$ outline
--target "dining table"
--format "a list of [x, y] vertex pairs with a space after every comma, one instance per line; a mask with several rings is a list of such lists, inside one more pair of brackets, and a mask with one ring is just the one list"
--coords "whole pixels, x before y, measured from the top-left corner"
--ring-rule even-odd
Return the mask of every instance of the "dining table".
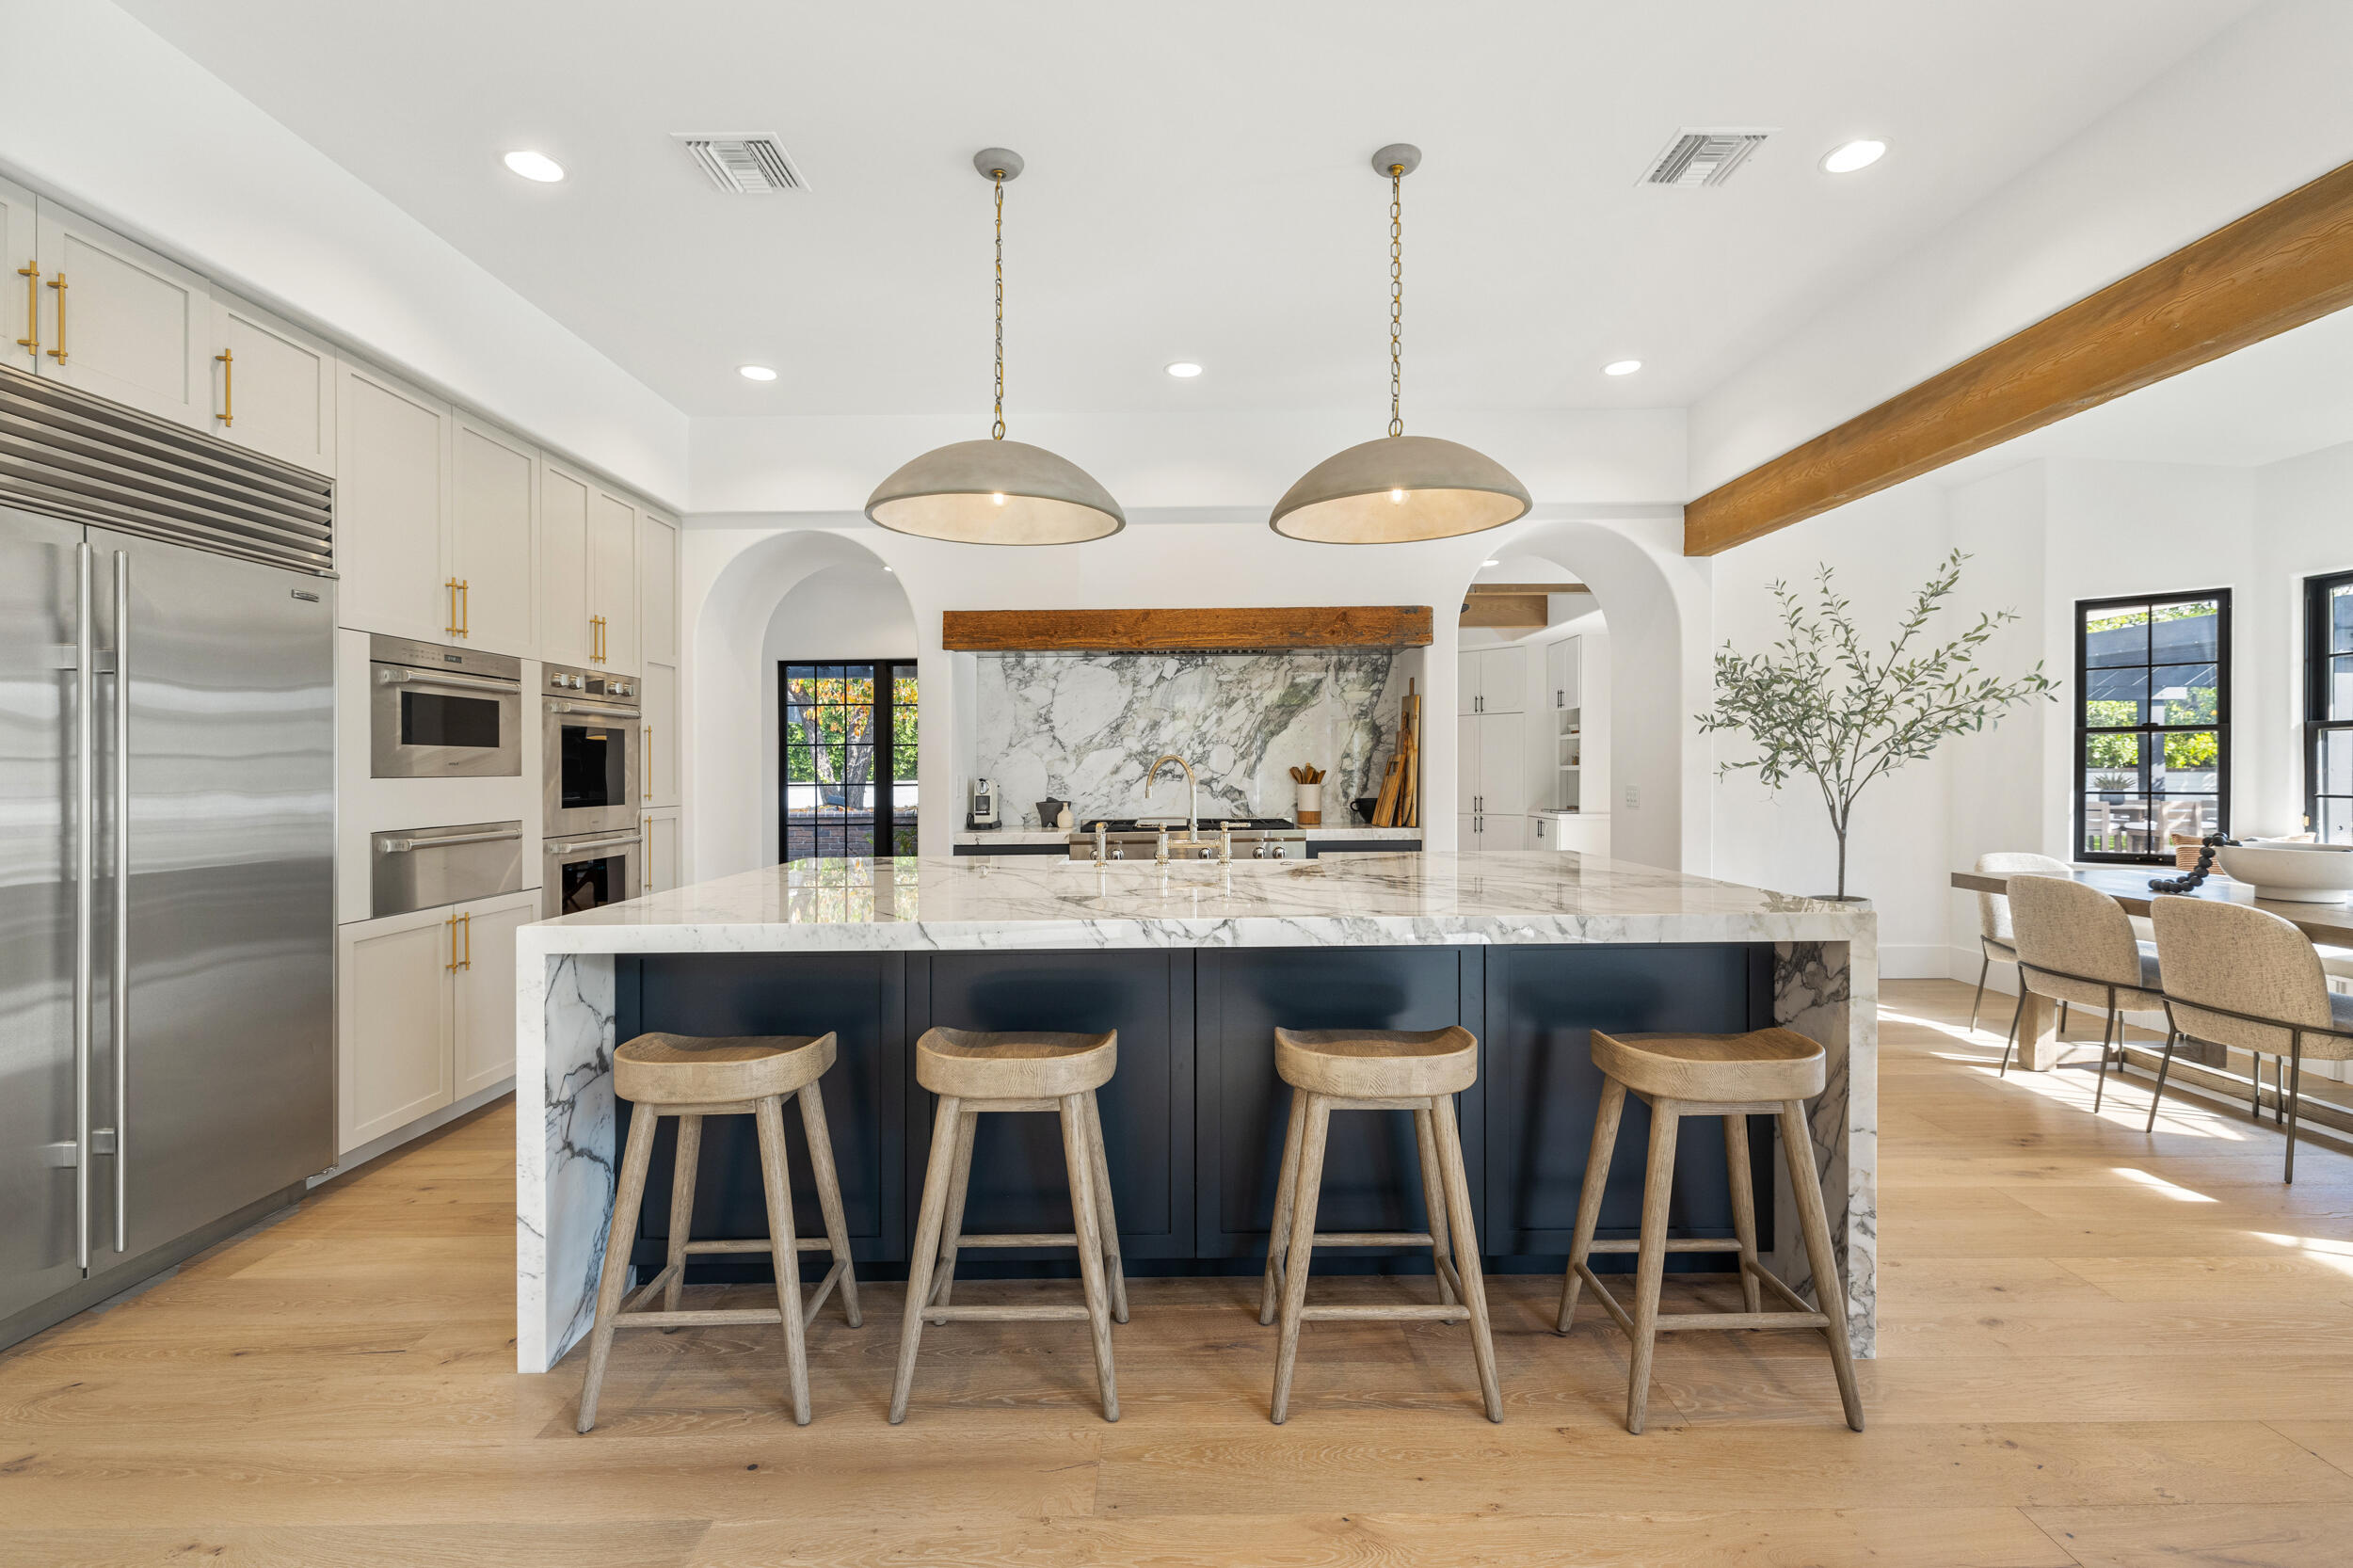
[[[2073, 880], [2111, 896], [2128, 915], [2148, 916], [2156, 897], [2180, 896], [2250, 905], [2287, 920], [2318, 946], [2353, 949], [2353, 904], [2259, 899], [2252, 887], [2213, 871], [2198, 888], [2175, 896], [2152, 889], [2152, 880], [2170, 880], [2185, 874], [2166, 866], [2073, 867]], [[2028, 994], [2018, 1015], [2019, 1048], [2015, 1064], [2029, 1070], [2046, 1070], [2057, 1064], [2063, 1051], [2058, 1037], [2058, 1005], [2049, 999]], [[1959, 870], [1951, 874], [1951, 887], [1966, 891], [2007, 894], [2007, 876]], [[2082, 1045], [2082, 1041], [2072, 1041], [2067, 1049]]]

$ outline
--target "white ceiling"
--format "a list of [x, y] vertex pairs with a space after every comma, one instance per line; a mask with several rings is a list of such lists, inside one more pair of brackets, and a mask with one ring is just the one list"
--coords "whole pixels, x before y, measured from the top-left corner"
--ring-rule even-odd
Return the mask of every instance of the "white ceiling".
[[[1385, 408], [1386, 193], [1365, 160], [1388, 140], [1419, 142], [1427, 162], [1406, 184], [1407, 421], [1419, 409], [1680, 407], [2252, 8], [2255, 0], [1811, 0], [1802, 6], [1739, 0], [1490, 0], [1442, 7], [1388, 0], [1214, 0], [1148, 8], [1056, 0], [1010, 6], [791, 4], [731, 0], [657, 8], [614, 0], [434, 0], [325, 5], [315, 0], [124, 0], [127, 9], [690, 414], [971, 413], [979, 434], [989, 389], [989, 196], [968, 155], [997, 142], [1030, 160], [1007, 197], [1009, 413], [1016, 437], [1024, 412]], [[729, 199], [707, 188], [669, 132], [770, 131], [784, 139], [813, 188], [798, 195]], [[1781, 128], [1728, 187], [1699, 192], [1636, 189], [1644, 167], [1684, 125]], [[1841, 179], [1816, 168], [1829, 147], [1864, 134], [1892, 142], [1882, 165]], [[544, 150], [572, 172], [562, 185], [528, 185], [498, 163], [516, 147]], [[733, 373], [744, 360], [775, 364], [782, 378], [757, 388]], [[1597, 367], [1628, 355], [1647, 362], [1641, 376], [1608, 380]], [[1209, 367], [1189, 384], [1160, 371], [1180, 357]]]
[[2270, 464], [2353, 440], [2353, 310], [2347, 310], [2268, 339], [1925, 475], [1943, 487], [1970, 483], [2032, 459], [2053, 457], [2248, 467]]

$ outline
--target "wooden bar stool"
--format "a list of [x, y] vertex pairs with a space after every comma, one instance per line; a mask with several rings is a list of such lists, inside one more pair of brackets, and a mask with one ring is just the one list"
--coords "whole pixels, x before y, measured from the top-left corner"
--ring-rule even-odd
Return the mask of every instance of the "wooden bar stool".
[[[910, 1273], [889, 1419], [900, 1424], [905, 1416], [923, 1322], [1085, 1320], [1090, 1326], [1104, 1419], [1119, 1418], [1110, 1322], [1128, 1320], [1128, 1304], [1096, 1091], [1114, 1075], [1117, 1033], [984, 1032], [934, 1027], [918, 1039], [916, 1057], [917, 1081], [938, 1097]], [[1074, 1224], [1073, 1233], [965, 1234], [962, 1225], [978, 1116], [991, 1112], [1059, 1113]], [[1085, 1304], [974, 1306], [951, 1304], [956, 1256], [964, 1248], [1075, 1247], [1080, 1266]]]
[[[1279, 1295], [1281, 1330], [1270, 1414], [1274, 1424], [1284, 1423], [1304, 1321], [1386, 1320], [1467, 1321], [1487, 1418], [1500, 1423], [1503, 1414], [1480, 1259], [1451, 1096], [1476, 1081], [1478, 1041], [1469, 1031], [1451, 1025], [1434, 1032], [1275, 1030], [1277, 1074], [1293, 1091], [1262, 1295], [1260, 1322], [1274, 1321]], [[1429, 1229], [1423, 1232], [1318, 1233], [1315, 1224], [1331, 1112], [1341, 1110], [1404, 1110], [1414, 1114]], [[1346, 1247], [1430, 1245], [1440, 1300], [1436, 1304], [1309, 1307], [1305, 1301], [1315, 1243]]]
[[[698, 1038], [662, 1033], [642, 1034], [615, 1051], [616, 1096], [635, 1103], [604, 1255], [587, 1370], [578, 1416], [578, 1432], [590, 1432], [616, 1328], [712, 1326], [780, 1322], [784, 1329], [795, 1423], [811, 1420], [804, 1332], [838, 1283], [848, 1325], [861, 1322], [844, 1214], [818, 1080], [836, 1059], [837, 1036], [772, 1036]], [[747, 1113], [755, 1118], [770, 1230], [766, 1240], [693, 1241], [689, 1239], [703, 1117]], [[685, 1261], [694, 1255], [769, 1252], [775, 1271], [777, 1304], [774, 1308], [679, 1310]], [[657, 1124], [664, 1115], [679, 1118], [666, 1266], [624, 1303], [622, 1296]], [[795, 1239], [780, 1109], [784, 1096], [796, 1095], [827, 1235], [824, 1239]], [[831, 1251], [832, 1264], [805, 1307], [797, 1261], [800, 1251]], [[664, 1292], [664, 1310], [630, 1311], [659, 1289]]]
[[[1789, 1030], [1773, 1028], [1738, 1035], [1591, 1033], [1592, 1058], [1605, 1078], [1556, 1329], [1568, 1334], [1582, 1285], [1589, 1284], [1632, 1344], [1625, 1426], [1633, 1434], [1642, 1432], [1656, 1334], [1664, 1330], [1818, 1328], [1828, 1340], [1848, 1424], [1860, 1432], [1864, 1417], [1849, 1344], [1846, 1310], [1802, 1103], [1826, 1086], [1825, 1056], [1820, 1045]], [[1816, 1310], [1762, 1267], [1757, 1256], [1746, 1116], [1776, 1114], [1820, 1310]], [[1733, 1240], [1668, 1240], [1666, 1233], [1680, 1118], [1709, 1115], [1722, 1117], [1736, 1232]], [[1653, 1114], [1640, 1241], [1593, 1240], [1625, 1096], [1630, 1092], [1646, 1100]], [[1745, 1311], [1659, 1314], [1665, 1258], [1670, 1253], [1737, 1252]], [[1593, 1273], [1590, 1256], [1629, 1252], [1638, 1255], [1636, 1304], [1630, 1313]], [[1760, 1285], [1789, 1305], [1786, 1311], [1761, 1311]]]

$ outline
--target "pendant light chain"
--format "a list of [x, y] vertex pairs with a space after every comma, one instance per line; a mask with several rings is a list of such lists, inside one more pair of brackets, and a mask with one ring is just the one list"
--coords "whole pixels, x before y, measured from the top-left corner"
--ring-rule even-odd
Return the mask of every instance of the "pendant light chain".
[[1391, 169], [1392, 189], [1390, 258], [1391, 264], [1391, 319], [1390, 328], [1392, 415], [1387, 433], [1395, 438], [1403, 435], [1401, 407], [1401, 320], [1402, 299], [1401, 270], [1401, 166], [1392, 165]]
[[1001, 169], [994, 176], [996, 216], [995, 225], [995, 408], [992, 439], [1001, 440], [1006, 433], [1003, 418], [1004, 376], [1002, 227], [1004, 179]]

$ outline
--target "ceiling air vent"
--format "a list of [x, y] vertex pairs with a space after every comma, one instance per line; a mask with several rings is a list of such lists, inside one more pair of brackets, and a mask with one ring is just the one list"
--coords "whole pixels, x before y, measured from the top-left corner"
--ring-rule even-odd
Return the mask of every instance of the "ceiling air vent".
[[1685, 129], [1655, 161], [1640, 183], [1646, 185], [1689, 188], [1717, 186], [1725, 184], [1769, 134], [1766, 129]]
[[808, 182], [776, 138], [765, 135], [675, 133], [675, 138], [681, 142], [710, 181], [720, 191], [732, 194], [760, 194], [808, 189]]

